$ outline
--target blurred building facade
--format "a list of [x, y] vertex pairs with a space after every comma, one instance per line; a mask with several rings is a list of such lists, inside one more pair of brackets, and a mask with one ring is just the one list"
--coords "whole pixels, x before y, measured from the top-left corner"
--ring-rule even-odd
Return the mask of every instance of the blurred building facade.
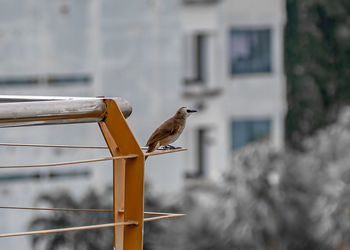
[[260, 1], [256, 0], [243, 1], [237, 0], [224, 1], [216, 0], [184, 0], [181, 6], [181, 24], [184, 48], [182, 62], [184, 78], [182, 96], [184, 101], [190, 106], [196, 107], [201, 111], [191, 119], [190, 127], [187, 131], [187, 145], [194, 152], [187, 155], [187, 166], [193, 169], [188, 169], [187, 176], [191, 178], [204, 177], [204, 179], [215, 179], [220, 177], [220, 168], [225, 168], [229, 162], [231, 154], [248, 144], [263, 139], [278, 151], [284, 148], [284, 118], [286, 110], [286, 83], [283, 62], [283, 45], [284, 27], [286, 22], [285, 1], [279, 0]]
[[[147, 138], [164, 118], [172, 114], [180, 104], [180, 52], [179, 34], [178, 1], [174, 0], [169, 1], [135, 0], [131, 1], [99, 0], [78, 1], [64, 0], [48, 0], [10, 1], [0, 0], [0, 84], [1, 94], [22, 95], [89, 96], [121, 96], [130, 101], [134, 111], [128, 121], [141, 145], [145, 144]], [[110, 162], [99, 164], [91, 164], [62, 167], [33, 169], [2, 170], [0, 174], [0, 206], [47, 206], [48, 204], [35, 202], [41, 193], [52, 193], [65, 190], [76, 196], [80, 196], [92, 188], [102, 190], [112, 183]], [[75, 124], [75, 125], [10, 128], [3, 129], [0, 138], [1, 142], [93, 145], [105, 145], [97, 124]], [[94, 150], [76, 150], [10, 147], [0, 147], [1, 165], [15, 164], [57, 162], [108, 156], [108, 151]], [[165, 162], [172, 166], [177, 165], [182, 161], [174, 156], [168, 161], [163, 158], [148, 160], [152, 166], [147, 174], [153, 177], [151, 181], [159, 180], [159, 185], [173, 190], [179, 187], [182, 180], [181, 169], [164, 167]], [[0, 233], [27, 231], [30, 220], [41, 212], [10, 210], [0, 210]], [[1, 249], [30, 249], [30, 237], [1, 239]], [[162, 169], [168, 173], [158, 173], [156, 169]]]
[[[96, 53], [93, 23], [91, 19], [92, 1], [87, 4], [82, 1], [16, 1], [0, 1], [0, 84], [1, 94], [30, 95], [92, 96], [95, 92], [95, 84], [94, 73], [96, 58]], [[1, 206], [44, 206], [48, 204], [37, 204], [36, 200], [40, 194], [67, 189], [76, 195], [82, 194], [93, 181], [94, 175], [90, 166], [74, 166], [61, 168], [2, 169], [0, 173], [0, 200]], [[71, 125], [63, 126], [16, 128], [1, 129], [0, 142], [28, 143], [89, 144], [98, 140], [96, 128], [90, 125], [84, 126]], [[1, 165], [53, 162], [94, 157], [101, 153], [92, 151], [71, 151], [56, 149], [6, 147], [0, 147]], [[29, 211], [9, 210], [0, 210], [1, 222], [0, 233], [27, 231], [31, 218], [39, 213]], [[13, 238], [2, 238], [1, 243], [1, 249], [30, 249], [30, 237], [17, 237]]]
[[[184, 177], [211, 179], [218, 177], [219, 169], [226, 165], [233, 151], [256, 139], [267, 136], [276, 149], [283, 148], [283, 121], [285, 109], [285, 82], [283, 70], [283, 29], [285, 21], [284, 0], [270, 0], [262, 2], [258, 0], [182, 0], [141, 0], [122, 1], [108, 0], [77, 0], [26, 0], [0, 0], [0, 89], [2, 94], [29, 95], [86, 96], [123, 96], [133, 105], [133, 113], [128, 121], [140, 144], [144, 145], [148, 137], [161, 122], [173, 115], [177, 108], [185, 105], [197, 108], [201, 111], [190, 117], [185, 132], [175, 145], [189, 147], [189, 152], [151, 158], [147, 161], [146, 178], [156, 189], [169, 192], [180, 190], [188, 180]], [[94, 165], [44, 169], [4, 170], [0, 173], [0, 205], [34, 206], [39, 193], [67, 190], [79, 196], [91, 188], [103, 189], [111, 183], [109, 162]], [[103, 139], [96, 124], [73, 125], [3, 129], [0, 135], [0, 142], [63, 144], [103, 145]], [[0, 149], [1, 165], [10, 164], [54, 162], [107, 156], [108, 151], [75, 150], [9, 147]], [[23, 231], [27, 229], [29, 220], [38, 213], [0, 210], [1, 221], [0, 233]], [[29, 249], [29, 237], [2, 239], [1, 245], [7, 249]]]

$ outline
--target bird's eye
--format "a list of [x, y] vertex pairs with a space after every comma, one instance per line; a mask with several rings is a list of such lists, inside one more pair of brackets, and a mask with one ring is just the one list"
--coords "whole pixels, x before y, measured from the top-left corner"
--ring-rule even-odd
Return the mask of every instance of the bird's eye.
[[189, 113], [192, 111], [188, 109], [187, 108], [186, 112]]

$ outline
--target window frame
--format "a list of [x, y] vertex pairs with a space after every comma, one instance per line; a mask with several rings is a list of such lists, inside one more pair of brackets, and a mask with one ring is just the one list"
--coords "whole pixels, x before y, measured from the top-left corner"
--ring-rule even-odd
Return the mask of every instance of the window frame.
[[[270, 27], [252, 27], [248, 28], [240, 27], [232, 27], [229, 29], [228, 42], [228, 66], [229, 76], [231, 77], [244, 76], [254, 74], [269, 74], [273, 73], [273, 29]], [[259, 32], [264, 33], [262, 32], [267, 32], [266, 36], [268, 41], [267, 48], [267, 55], [268, 61], [267, 66], [258, 66], [262, 68], [267, 67], [267, 69], [254, 69], [252, 66], [251, 69], [238, 71], [233, 73], [234, 61], [232, 57], [233, 51], [233, 43], [232, 38], [235, 31], [238, 35], [240, 33], [251, 34]], [[263, 61], [262, 59], [259, 60]]]
[[[230, 129], [231, 133], [230, 150], [234, 152], [235, 151], [239, 150], [252, 143], [265, 139], [271, 140], [273, 124], [273, 120], [271, 118], [267, 117], [263, 117], [261, 118], [239, 119], [233, 119], [231, 120]], [[247, 136], [246, 142], [242, 145], [235, 145], [235, 138], [234, 125], [235, 123], [239, 123], [241, 124], [246, 123], [249, 127], [244, 129], [249, 130], [250, 134], [245, 136], [246, 138]], [[268, 132], [264, 132], [263, 134], [259, 135], [257, 135], [257, 130], [258, 123], [267, 123], [265, 124], [260, 124], [268, 127]]]
[[183, 57], [187, 60], [183, 64], [190, 68], [190, 71], [185, 73], [184, 79], [183, 81], [185, 85], [202, 85], [206, 84], [208, 80], [209, 50], [209, 39], [210, 35], [204, 31], [197, 31], [192, 33], [186, 34], [185, 39], [185, 47], [184, 51], [189, 54]]

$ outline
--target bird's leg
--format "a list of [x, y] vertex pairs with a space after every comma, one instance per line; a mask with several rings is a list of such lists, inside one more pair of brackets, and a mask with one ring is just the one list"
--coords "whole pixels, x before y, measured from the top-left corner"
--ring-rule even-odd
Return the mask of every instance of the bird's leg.
[[169, 144], [170, 145], [164, 146], [164, 148], [169, 149], [179, 149], [182, 147], [176, 147]]
[[181, 149], [181, 147], [177, 147], [170, 145], [165, 145], [167, 146], [162, 146], [158, 148], [158, 150], [162, 150], [177, 149]]

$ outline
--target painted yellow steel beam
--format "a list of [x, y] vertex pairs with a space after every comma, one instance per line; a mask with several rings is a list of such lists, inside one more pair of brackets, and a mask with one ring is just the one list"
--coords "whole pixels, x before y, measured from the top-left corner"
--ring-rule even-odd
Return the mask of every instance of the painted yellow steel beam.
[[[140, 147], [130, 129], [125, 119], [114, 100], [108, 99], [104, 101], [106, 105], [106, 115], [103, 121], [98, 123], [112, 155], [116, 156], [128, 154], [135, 154], [139, 157], [132, 159], [122, 159], [114, 160], [113, 169], [113, 205], [114, 223], [129, 221], [136, 221], [138, 225], [118, 227], [114, 228], [114, 246], [115, 250], [143, 250], [143, 224], [144, 202], [144, 155]], [[125, 213], [119, 213], [122, 209]]]

